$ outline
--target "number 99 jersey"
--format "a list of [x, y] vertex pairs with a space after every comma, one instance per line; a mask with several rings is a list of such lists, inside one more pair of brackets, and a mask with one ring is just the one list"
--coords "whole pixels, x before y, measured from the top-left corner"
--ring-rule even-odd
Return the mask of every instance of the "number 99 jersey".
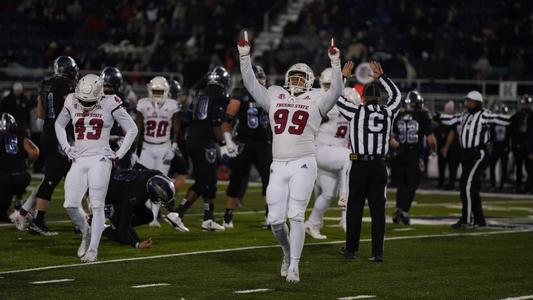
[[142, 114], [144, 123], [144, 141], [154, 144], [161, 144], [169, 141], [172, 124], [173, 115], [179, 111], [178, 102], [168, 98], [160, 105], [154, 104], [150, 98], [143, 98], [138, 101], [136, 109], [138, 112]]

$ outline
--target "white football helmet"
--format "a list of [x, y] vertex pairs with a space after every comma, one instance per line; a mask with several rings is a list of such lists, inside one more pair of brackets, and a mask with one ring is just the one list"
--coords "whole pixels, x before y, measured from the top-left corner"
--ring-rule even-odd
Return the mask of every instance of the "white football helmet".
[[[291, 94], [302, 93], [311, 90], [315, 79], [312, 69], [307, 65], [303, 63], [298, 63], [291, 66], [288, 70], [285, 75], [285, 88], [288, 88]], [[297, 79], [296, 84], [293, 83], [293, 78]], [[304, 74], [304, 77], [303, 77], [299, 74]]]
[[75, 89], [74, 97], [79, 106], [82, 110], [87, 112], [93, 110], [100, 101], [104, 94], [103, 85], [103, 81], [101, 77], [97, 75], [93, 74], [87, 74], [79, 80]]
[[332, 68], [330, 67], [323, 70], [319, 78], [319, 83], [321, 87], [324, 91], [327, 91], [329, 88], [331, 84], [332, 80]]
[[165, 101], [166, 98], [168, 98], [169, 90], [170, 90], [169, 85], [166, 79], [162, 76], [157, 76], [150, 80], [150, 81], [147, 85], [149, 97], [155, 104], [159, 104]]
[[355, 89], [347, 87], [345, 87], [343, 93], [343, 97], [347, 99], [349, 101], [357, 105], [360, 104], [361, 104], [361, 98], [359, 94]]

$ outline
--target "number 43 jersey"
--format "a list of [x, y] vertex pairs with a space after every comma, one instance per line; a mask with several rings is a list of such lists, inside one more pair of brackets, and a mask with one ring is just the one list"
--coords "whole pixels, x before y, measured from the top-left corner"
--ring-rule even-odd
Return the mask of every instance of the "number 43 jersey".
[[160, 105], [155, 104], [150, 98], [143, 98], [139, 100], [136, 108], [138, 112], [142, 114], [144, 122], [144, 141], [154, 144], [162, 144], [170, 141], [170, 133], [172, 125], [172, 121], [173, 115], [179, 111], [178, 102], [171, 99], [167, 99]]
[[396, 138], [399, 143], [401, 148], [407, 148], [416, 150], [419, 155], [425, 147], [425, 137], [433, 132], [430, 116], [428, 110], [417, 110], [415, 111], [404, 111], [399, 113], [395, 120], [394, 131]]

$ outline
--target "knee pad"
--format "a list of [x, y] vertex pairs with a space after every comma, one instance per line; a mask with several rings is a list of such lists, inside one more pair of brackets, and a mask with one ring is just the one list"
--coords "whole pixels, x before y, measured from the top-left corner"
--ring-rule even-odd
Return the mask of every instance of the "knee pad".
[[296, 200], [292, 198], [289, 201], [288, 218], [292, 221], [303, 222], [305, 217], [305, 212], [307, 205], [307, 201], [303, 200]]
[[53, 178], [47, 175], [46, 174], [38, 189], [36, 196], [37, 198], [41, 198], [50, 201], [53, 193], [60, 180], [60, 178]]

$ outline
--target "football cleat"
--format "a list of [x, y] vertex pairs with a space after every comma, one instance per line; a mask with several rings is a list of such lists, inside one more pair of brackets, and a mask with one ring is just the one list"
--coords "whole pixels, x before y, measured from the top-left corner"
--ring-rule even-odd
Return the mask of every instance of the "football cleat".
[[232, 229], [234, 228], [234, 225], [232, 221], [231, 221], [227, 223], [224, 221], [223, 223], [223, 227], [225, 228]]
[[82, 257], [86, 254], [88, 248], [90, 243], [91, 236], [89, 231], [88, 233], [83, 235], [82, 237], [82, 241], [81, 242], [77, 252], [77, 256], [81, 258]]
[[298, 268], [289, 268], [287, 273], [286, 280], [289, 283], [296, 283], [300, 282], [299, 273]]
[[58, 235], [58, 232], [52, 231], [43, 223], [43, 224], [33, 222], [29, 225], [28, 229], [28, 233], [29, 232], [32, 234], [47, 236], [54, 236]]
[[224, 231], [225, 229], [225, 227], [217, 223], [213, 220], [205, 220], [204, 222], [203, 220], [201, 227], [203, 231]]
[[154, 228], [160, 228], [161, 226], [161, 225], [157, 219], [155, 219], [147, 225], [149, 225], [149, 227]]
[[177, 230], [183, 232], [189, 232], [189, 230], [184, 224], [179, 216], [179, 214], [174, 212], [172, 212], [165, 216], [165, 221], [171, 225]]
[[[18, 231], [24, 231], [26, 228], [28, 224], [28, 218], [24, 216], [20, 215], [19, 211], [17, 210], [14, 211], [14, 212], [10, 214], [9, 218], [15, 225]], [[26, 215], [29, 216], [29, 214]]]
[[88, 250], [82, 258], [81, 256], [81, 262], [84, 263], [89, 263], [97, 261], [97, 252], [92, 250]]
[[281, 276], [283, 277], [287, 277], [288, 273], [288, 271], [290, 263], [290, 258], [285, 256], [284, 256], [282, 260], [281, 268], [280, 273]]
[[394, 213], [393, 217], [392, 218], [393, 223], [398, 224], [400, 223], [401, 211], [399, 208], [397, 208]]
[[313, 238], [316, 239], [322, 240], [327, 239], [327, 236], [323, 235], [320, 233], [320, 229], [318, 226], [314, 226], [310, 224], [307, 222], [306, 221], [304, 225], [305, 227], [305, 232]]

